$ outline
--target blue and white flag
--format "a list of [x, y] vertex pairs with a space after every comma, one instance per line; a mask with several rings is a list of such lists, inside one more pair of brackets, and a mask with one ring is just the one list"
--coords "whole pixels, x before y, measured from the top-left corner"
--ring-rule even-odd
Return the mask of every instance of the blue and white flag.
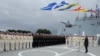
[[51, 10], [59, 8], [67, 4], [70, 4], [65, 2], [66, 1], [61, 1], [60, 3], [54, 2], [49, 4], [45, 7], [41, 8], [43, 10]]
[[60, 2], [62, 3], [56, 5], [54, 8], [55, 9], [56, 9], [65, 5], [66, 5], [70, 4], [65, 2], [65, 1]]
[[54, 2], [49, 4], [47, 4], [49, 5], [40, 9], [44, 10], [52, 10], [52, 8], [58, 3]]

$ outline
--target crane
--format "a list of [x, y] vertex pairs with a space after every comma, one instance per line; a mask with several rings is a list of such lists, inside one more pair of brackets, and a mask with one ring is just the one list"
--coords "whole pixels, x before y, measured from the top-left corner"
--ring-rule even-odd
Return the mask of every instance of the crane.
[[65, 22], [60, 22], [65, 25], [66, 28], [71, 28], [73, 25], [69, 22], [71, 21], [67, 21], [67, 23]]

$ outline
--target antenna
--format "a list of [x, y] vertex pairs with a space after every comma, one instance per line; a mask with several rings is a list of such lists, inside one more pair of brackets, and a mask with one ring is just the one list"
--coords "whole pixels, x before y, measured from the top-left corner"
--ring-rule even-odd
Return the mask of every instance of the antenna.
[[91, 17], [90, 15], [91, 19], [93, 16], [92, 12], [93, 10], [91, 8]]
[[75, 20], [75, 21], [79, 20], [79, 19], [78, 15]]
[[87, 18], [87, 13], [84, 13], [84, 18]]

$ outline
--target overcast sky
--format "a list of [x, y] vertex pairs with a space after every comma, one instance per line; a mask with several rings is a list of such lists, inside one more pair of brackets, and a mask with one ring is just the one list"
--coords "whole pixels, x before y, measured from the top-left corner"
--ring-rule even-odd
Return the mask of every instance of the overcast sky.
[[[41, 8], [49, 4], [50, 3], [54, 2], [58, 2], [58, 3], [62, 1], [62, 0], [0, 0], [0, 30], [3, 30], [4, 31], [8, 29], [18, 29], [27, 30], [35, 32], [37, 29], [41, 28], [45, 29], [44, 28], [48, 29], [52, 31], [52, 33], [57, 33], [60, 28], [63, 27], [64, 27], [60, 22], [62, 21], [67, 22], [68, 20], [72, 22], [70, 23], [74, 23], [74, 21], [78, 14], [77, 12], [73, 12], [65, 10], [66, 11], [45, 11], [41, 10]], [[96, 0], [63, 0], [65, 1], [69, 3], [78, 3], [78, 1], [81, 5], [83, 7], [88, 9], [95, 8], [95, 6], [97, 2]], [[84, 13], [79, 13], [79, 17], [82, 17]], [[99, 2], [98, 3], [99, 5]]]

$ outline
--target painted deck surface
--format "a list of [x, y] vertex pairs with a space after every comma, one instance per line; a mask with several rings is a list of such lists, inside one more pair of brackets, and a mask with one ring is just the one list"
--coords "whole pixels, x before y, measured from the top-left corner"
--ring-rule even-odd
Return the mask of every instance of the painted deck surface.
[[[99, 56], [100, 54], [100, 46], [94, 47], [89, 47], [89, 52], [88, 53], [84, 53], [84, 47], [79, 47], [81, 48], [75, 47], [69, 47], [66, 45], [54, 45], [56, 46], [51, 46], [36, 48], [29, 49], [21, 50], [10, 51], [4, 52], [0, 52], [0, 56]], [[80, 49], [80, 50], [79, 51], [79, 49]]]

